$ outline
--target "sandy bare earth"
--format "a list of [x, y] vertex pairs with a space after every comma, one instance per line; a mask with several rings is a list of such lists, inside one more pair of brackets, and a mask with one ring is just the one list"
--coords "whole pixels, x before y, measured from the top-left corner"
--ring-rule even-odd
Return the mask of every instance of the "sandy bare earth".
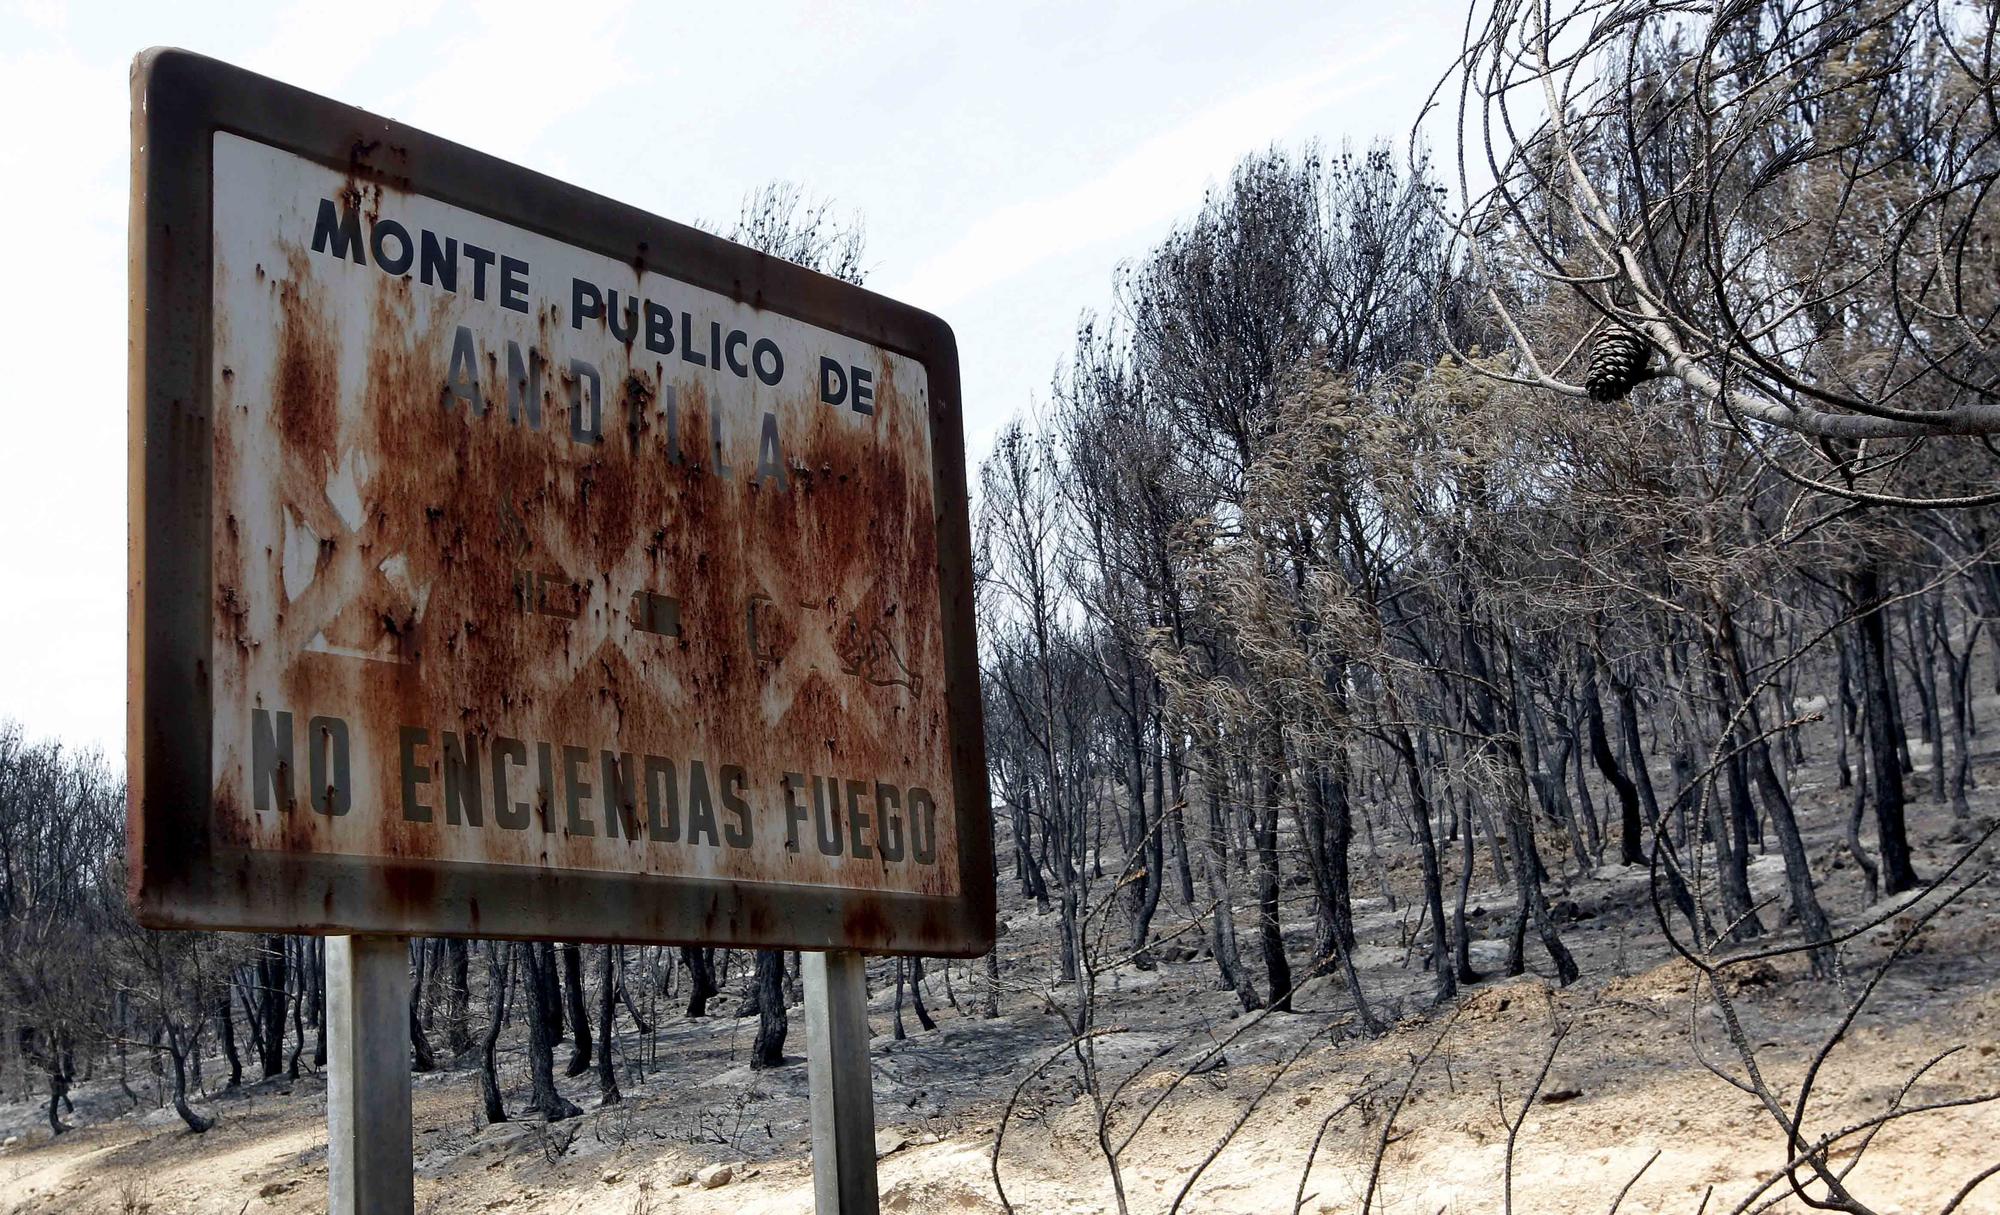
[[[1414, 958], [1416, 870], [1401, 860], [1389, 870], [1399, 909], [1374, 896], [1358, 904], [1362, 978], [1378, 1014], [1402, 1017], [1385, 1037], [1363, 1037], [1339, 979], [1315, 979], [1288, 1014], [1243, 1017], [1201, 957], [1101, 979], [1099, 1061], [1107, 1088], [1131, 1076], [1110, 1121], [1114, 1145], [1138, 1128], [1120, 1157], [1130, 1210], [1189, 1212], [1359, 1212], [1500, 1212], [1508, 1132], [1558, 1023], [1569, 1030], [1514, 1145], [1515, 1211], [1600, 1213], [1650, 1158], [1619, 1211], [1672, 1212], [1810, 1209], [1768, 1182], [1787, 1155], [1784, 1137], [1757, 1100], [1702, 1067], [1697, 1052], [1733, 1076], [1743, 1072], [1713, 1008], [1691, 1016], [1689, 968], [1668, 954], [1646, 901], [1643, 872], [1606, 869], [1557, 891], [1585, 979], [1564, 991], [1535, 976], [1479, 984], [1452, 1012], [1425, 1012], [1430, 979]], [[600, 1110], [594, 1075], [564, 1082], [587, 1116], [554, 1126], [522, 1121], [483, 1127], [471, 1062], [415, 1080], [418, 1209], [437, 1212], [809, 1212], [804, 1066], [753, 1074], [744, 1064], [754, 1023], [725, 1014], [691, 1022], [677, 1016], [621, 1042], [625, 1102]], [[1083, 1213], [1117, 1209], [1093, 1110], [1050, 1004], [1075, 998], [1051, 979], [1055, 919], [1004, 890], [1003, 1017], [979, 1020], [980, 963], [955, 963], [949, 976], [934, 963], [929, 987], [940, 1029], [891, 1039], [889, 983], [877, 974], [873, 1048], [884, 1208], [911, 1212], [1000, 1211], [991, 1158], [996, 1126], [1017, 1089], [999, 1172], [1016, 1210]], [[105, 1078], [78, 1088], [73, 1132], [51, 1139], [39, 1104], [0, 1105], [0, 1210], [19, 1212], [305, 1212], [325, 1207], [324, 1087], [320, 1077], [253, 1084], [203, 1100], [218, 1129], [193, 1137], [157, 1101], [155, 1077], [135, 1058], [136, 1106]], [[1986, 878], [1924, 928], [1821, 1072], [1805, 1121], [1818, 1134], [1883, 1113], [1913, 1070], [1954, 1046], [1902, 1100], [1914, 1106], [2000, 1091], [2000, 888]], [[1727, 986], [1764, 1080], [1789, 1103], [1812, 1052], [1914, 911], [1878, 906], [1889, 922], [1845, 947], [1842, 983], [1809, 982], [1795, 959], [1745, 968]], [[1853, 1193], [1877, 1212], [1937, 1211], [1978, 1170], [2000, 1163], [2000, 1103], [1934, 1111], [1888, 1125], [1855, 1164], [1853, 1136], [1838, 1157]], [[1837, 792], [1805, 784], [1799, 794], [1830, 914], [1850, 926], [1866, 912], [1860, 880], [1833, 843]], [[1940, 872], [1974, 830], [1926, 802], [1912, 807], [1920, 873]], [[1474, 965], [1498, 971], [1509, 894], [1483, 891]], [[1781, 900], [1782, 869], [1775, 853], [1755, 859], [1755, 890]], [[515, 1052], [502, 1062], [510, 1105], [526, 1100], [526, 1062]], [[1977, 812], [1992, 814], [2000, 764], [1986, 762]], [[2000, 1212], [2000, 1177], [1958, 1209]], [[692, 1174], [729, 1163], [729, 1181], [705, 1190]], [[1302, 934], [1310, 910], [1297, 889], [1287, 914]], [[1323, 1124], [1328, 1127], [1303, 1187], [1306, 1158]], [[1995, 844], [1964, 872], [1991, 870]], [[803, 1026], [795, 1011], [791, 1049], [803, 1050]], [[1055, 1054], [1059, 1061], [1023, 1087], [1033, 1068]]]

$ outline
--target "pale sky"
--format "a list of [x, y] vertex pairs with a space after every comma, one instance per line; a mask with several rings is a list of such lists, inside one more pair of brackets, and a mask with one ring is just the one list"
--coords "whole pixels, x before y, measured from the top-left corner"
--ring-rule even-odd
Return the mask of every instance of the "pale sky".
[[0, 300], [8, 394], [0, 452], [0, 717], [115, 757], [124, 753], [127, 480], [125, 362], [129, 59], [148, 45], [180, 45], [336, 98], [680, 221], [731, 219], [744, 192], [772, 178], [792, 179], [866, 217], [871, 288], [938, 313], [954, 327], [960, 347], [970, 460], [977, 461], [1004, 420], [1042, 398], [1082, 310], [1108, 306], [1113, 272], [1187, 217], [1240, 156], [1274, 142], [1404, 140], [1412, 117], [1458, 45], [1463, 5], [1431, 2], [876, 4], [459, 3], [407, 0], [391, 4], [65, 3], [60, 0], [0, 0], [0, 235], [9, 282]]

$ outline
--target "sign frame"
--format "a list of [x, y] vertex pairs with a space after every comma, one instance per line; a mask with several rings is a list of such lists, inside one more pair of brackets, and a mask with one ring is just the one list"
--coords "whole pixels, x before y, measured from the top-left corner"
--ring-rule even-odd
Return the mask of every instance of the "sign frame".
[[[965, 458], [956, 341], [944, 321], [921, 310], [364, 111], [190, 52], [162, 47], [142, 53], [133, 64], [129, 327], [128, 882], [140, 920], [149, 927], [566, 940], [980, 956], [995, 940], [992, 830], [981, 722]], [[226, 848], [213, 839], [211, 647], [213, 634], [212, 211], [214, 134], [227, 131], [370, 182], [426, 196], [916, 360], [926, 371], [958, 895], [939, 897], [851, 888]]]

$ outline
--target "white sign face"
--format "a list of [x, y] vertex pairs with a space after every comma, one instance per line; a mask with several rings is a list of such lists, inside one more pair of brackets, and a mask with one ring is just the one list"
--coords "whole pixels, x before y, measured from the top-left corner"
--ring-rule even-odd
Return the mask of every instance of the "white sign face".
[[921, 362], [425, 196], [343, 173], [252, 139], [212, 134], [212, 829], [221, 846], [242, 850], [827, 887], [936, 896], [960, 893], [928, 378]]

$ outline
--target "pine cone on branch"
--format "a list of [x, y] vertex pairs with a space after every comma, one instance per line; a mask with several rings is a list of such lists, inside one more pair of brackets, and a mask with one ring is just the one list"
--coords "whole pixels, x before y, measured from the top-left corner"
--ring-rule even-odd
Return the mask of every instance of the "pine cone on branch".
[[1613, 326], [1598, 334], [1593, 343], [1584, 382], [1591, 398], [1602, 403], [1620, 400], [1637, 384], [1648, 378], [1647, 366], [1652, 350], [1646, 339], [1634, 330], [1621, 326]]

